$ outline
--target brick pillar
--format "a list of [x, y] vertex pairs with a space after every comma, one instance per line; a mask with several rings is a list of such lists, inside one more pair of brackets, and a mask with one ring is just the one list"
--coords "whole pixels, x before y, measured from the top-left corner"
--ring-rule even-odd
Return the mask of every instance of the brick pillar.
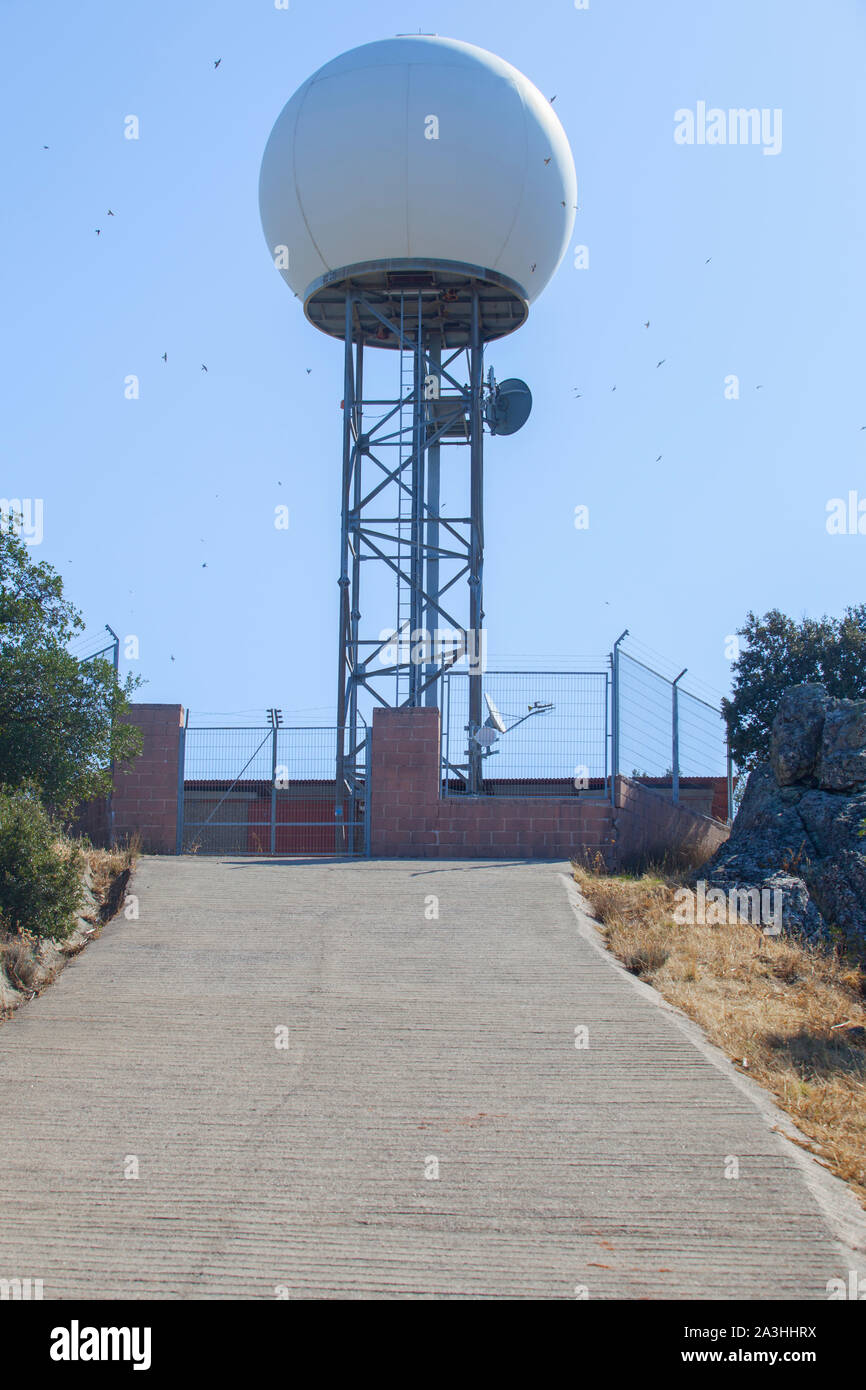
[[145, 853], [176, 853], [178, 774], [179, 770], [180, 730], [183, 719], [183, 707], [175, 704], [133, 704], [125, 720], [141, 728], [143, 738], [142, 754], [131, 764], [116, 767], [112, 802], [115, 842], [120, 843], [135, 832], [140, 834]]
[[436, 852], [438, 842], [437, 813], [440, 790], [440, 715], [437, 707], [374, 709], [371, 741], [371, 853], [380, 857], [421, 856]]

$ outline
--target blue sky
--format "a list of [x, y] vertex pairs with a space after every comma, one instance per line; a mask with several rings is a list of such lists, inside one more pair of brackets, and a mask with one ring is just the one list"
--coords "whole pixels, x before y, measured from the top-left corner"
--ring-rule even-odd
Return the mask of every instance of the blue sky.
[[[555, 103], [576, 157], [580, 202], [573, 243], [589, 246], [589, 269], [577, 270], [569, 253], [522, 330], [488, 352], [498, 376], [522, 375], [534, 390], [534, 413], [521, 435], [487, 441], [485, 602], [491, 654], [528, 658], [604, 652], [623, 628], [719, 692], [729, 687], [725, 642], [749, 609], [820, 615], [862, 600], [866, 536], [827, 534], [827, 501], [866, 491], [864, 373], [864, 7], [841, 0], [820, 8], [803, 0], [591, 0], [587, 11], [559, 3], [356, 4], [293, 0], [286, 12], [263, 0], [152, 0], [145, 5], [6, 1], [0, 21], [6, 73], [0, 98], [5, 200], [2, 215], [2, 496], [44, 499], [44, 538], [36, 553], [57, 567], [93, 631], [106, 624], [139, 638], [143, 699], [180, 702], [197, 711], [285, 710], [287, 719], [332, 717], [336, 666], [341, 348], [312, 328], [273, 267], [258, 223], [257, 182], [263, 145], [284, 102], [308, 75], [343, 49], [400, 32], [433, 31], [491, 48], [523, 70]], [[782, 149], [675, 144], [674, 112], [697, 105], [782, 109]], [[273, 528], [276, 504], [290, 506], [289, 531]], [[140, 400], [123, 398], [127, 374], [140, 377]], [[126, 115], [139, 116], [140, 140], [124, 139]], [[739, 376], [740, 400], [724, 399], [726, 375]], [[589, 529], [573, 527], [576, 505], [590, 507]]]

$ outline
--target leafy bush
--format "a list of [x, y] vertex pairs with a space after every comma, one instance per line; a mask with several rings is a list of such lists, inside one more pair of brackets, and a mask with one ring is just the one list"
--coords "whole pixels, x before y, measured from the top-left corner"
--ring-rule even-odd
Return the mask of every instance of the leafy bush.
[[79, 849], [61, 838], [33, 787], [17, 788], [0, 787], [0, 921], [6, 932], [14, 936], [27, 932], [57, 940], [65, 938], [72, 927], [82, 899], [83, 859]]

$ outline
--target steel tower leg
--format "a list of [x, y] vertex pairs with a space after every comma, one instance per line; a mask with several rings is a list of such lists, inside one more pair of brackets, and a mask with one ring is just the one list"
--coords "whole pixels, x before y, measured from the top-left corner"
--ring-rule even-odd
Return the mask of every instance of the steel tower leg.
[[482, 654], [481, 642], [483, 618], [483, 452], [482, 407], [483, 352], [481, 340], [478, 290], [473, 289], [470, 358], [470, 514], [469, 633], [471, 642], [469, 688], [468, 790], [471, 795], [482, 791], [482, 751], [471, 735], [483, 723], [482, 712], [483, 699], [481, 670]]
[[411, 580], [409, 651], [410, 655], [408, 703], [412, 706], [420, 705], [423, 673], [422, 664], [415, 659], [417, 641], [424, 624], [424, 605], [423, 596], [424, 572], [423, 558], [425, 525], [424, 520], [426, 434], [426, 418], [424, 400], [425, 359], [424, 354], [424, 334], [422, 318], [422, 299], [418, 295], [418, 326], [413, 375], [413, 460], [411, 470], [412, 483], [410, 576]]
[[350, 558], [349, 528], [350, 524], [350, 497], [354, 456], [352, 426], [354, 406], [353, 322], [352, 317], [353, 295], [347, 292], [345, 309], [343, 427], [343, 454], [341, 496], [341, 549], [340, 572], [337, 726], [335, 793], [335, 851], [341, 854], [347, 847], [347, 826], [349, 809], [347, 751], [347, 714], [348, 694], [352, 681], [356, 653], [353, 649], [349, 568]]
[[[440, 444], [435, 442], [428, 447], [426, 476], [427, 496], [426, 550], [427, 558], [425, 587], [428, 598], [425, 616], [425, 628], [431, 639], [441, 625], [436, 606], [439, 600], [440, 572], [438, 549], [440, 542], [439, 512], [440, 508]], [[428, 358], [431, 374], [438, 374], [442, 356], [440, 335], [433, 334], [428, 344]], [[439, 701], [439, 689], [434, 682], [427, 686], [423, 699], [427, 706], [436, 706]], [[425, 668], [425, 681], [432, 679], [436, 666], [435, 659]]]

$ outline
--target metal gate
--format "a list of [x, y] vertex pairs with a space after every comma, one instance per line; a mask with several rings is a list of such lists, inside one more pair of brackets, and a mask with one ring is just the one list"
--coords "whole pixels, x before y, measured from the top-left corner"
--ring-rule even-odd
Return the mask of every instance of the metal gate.
[[313, 856], [362, 856], [370, 853], [369, 798], [366, 794], [356, 803], [355, 819], [348, 819], [335, 794], [336, 727], [188, 727], [182, 728], [178, 805], [177, 853]]

